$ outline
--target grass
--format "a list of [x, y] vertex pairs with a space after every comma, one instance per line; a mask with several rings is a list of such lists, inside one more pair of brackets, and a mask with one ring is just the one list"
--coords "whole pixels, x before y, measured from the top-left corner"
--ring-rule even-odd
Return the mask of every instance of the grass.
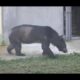
[[36, 72], [37, 74], [44, 73], [42, 74], [49, 73], [47, 74], [52, 73], [65, 73], [63, 74], [68, 73], [80, 73], [80, 55], [78, 54], [72, 54], [70, 55], [57, 55], [57, 57], [52, 59], [51, 59], [47, 57], [33, 57], [24, 59], [12, 60], [8, 61], [2, 60], [0, 60], [0, 73], [30, 73], [28, 74], [33, 73], [35, 74]]

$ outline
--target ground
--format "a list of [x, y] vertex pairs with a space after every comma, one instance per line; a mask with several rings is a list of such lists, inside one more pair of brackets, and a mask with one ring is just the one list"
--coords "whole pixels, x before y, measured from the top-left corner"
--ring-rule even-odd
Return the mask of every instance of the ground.
[[33, 44], [27, 45], [22, 45], [22, 52], [27, 55], [24, 57], [15, 56], [15, 54], [11, 55], [8, 54], [6, 50], [6, 47], [8, 46], [1, 46], [0, 49], [0, 73], [80, 73], [80, 54], [77, 53], [80, 53], [80, 47], [79, 43], [80, 45], [80, 40], [71, 40], [73, 41], [66, 42], [68, 50], [68, 53], [65, 53], [59, 52], [57, 48], [52, 46], [52, 44], [50, 47], [55, 54], [55, 58], [51, 59], [47, 57], [44, 57], [41, 55], [42, 51], [40, 43], [38, 46], [37, 44], [31, 45]]
[[34, 73], [38, 74], [43, 73], [43, 74], [48, 73], [48, 74], [53, 73], [65, 73], [63, 74], [68, 73], [80, 73], [80, 55], [78, 54], [72, 54], [68, 55], [55, 55], [57, 56], [53, 59], [46, 57], [40, 57], [42, 56], [38, 57], [40, 56], [36, 57], [32, 57], [23, 59], [11, 60], [7, 61], [3, 60], [0, 60], [0, 73], [33, 73], [34, 75]]
[[[41, 46], [40, 44], [33, 44], [35, 45], [29, 44], [30, 45], [26, 44], [23, 44], [22, 47], [22, 52], [27, 55], [24, 57], [19, 57], [14, 55], [16, 54], [12, 55], [12, 56], [7, 53], [6, 48], [8, 46], [0, 46], [0, 58], [3, 59], [9, 60], [14, 59], [22, 58], [34, 56], [41, 56], [42, 54], [41, 55], [42, 51]], [[76, 53], [80, 53], [80, 47], [79, 43], [80, 45], [80, 40], [73, 40], [71, 41], [66, 41], [67, 47], [68, 49], [68, 53], [65, 53], [59, 52], [57, 48], [51, 45], [50, 46], [51, 50], [55, 53], [53, 54], [66, 54], [64, 55], [70, 54], [76, 52]]]

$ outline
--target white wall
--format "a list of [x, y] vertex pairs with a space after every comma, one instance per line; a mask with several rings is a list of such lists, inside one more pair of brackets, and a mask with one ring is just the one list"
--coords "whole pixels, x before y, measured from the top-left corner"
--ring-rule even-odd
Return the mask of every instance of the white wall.
[[0, 35], [2, 35], [2, 7], [0, 7]]
[[16, 25], [16, 7], [2, 7], [3, 11], [3, 20], [2, 18], [3, 22], [3, 33], [5, 42], [8, 43], [8, 36], [12, 27]]
[[43, 26], [47, 25], [52, 27], [54, 29], [61, 35], [63, 35], [63, 6], [61, 7], [56, 7], [58, 6], [54, 7], [3, 7], [3, 20], [4, 26], [3, 24], [4, 30], [4, 34], [5, 40], [8, 40], [8, 35], [10, 31], [10, 29], [16, 25], [25, 24], [41, 25]]
[[17, 24], [23, 24], [23, 23], [27, 24], [42, 25], [42, 26], [45, 25], [43, 26], [48, 25], [50, 26], [54, 29], [61, 35], [63, 34], [63, 7], [17, 7], [17, 11], [16, 9], [17, 13]]

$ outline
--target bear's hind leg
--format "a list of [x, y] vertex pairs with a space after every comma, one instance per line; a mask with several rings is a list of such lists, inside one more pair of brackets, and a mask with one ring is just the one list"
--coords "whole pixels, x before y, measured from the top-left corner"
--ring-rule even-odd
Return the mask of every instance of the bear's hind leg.
[[21, 45], [22, 44], [19, 43], [15, 44], [15, 49], [17, 57], [18, 56], [25, 56], [25, 55], [21, 53]]
[[7, 48], [8, 53], [11, 54], [12, 54], [11, 50], [14, 49], [13, 45], [11, 43]]

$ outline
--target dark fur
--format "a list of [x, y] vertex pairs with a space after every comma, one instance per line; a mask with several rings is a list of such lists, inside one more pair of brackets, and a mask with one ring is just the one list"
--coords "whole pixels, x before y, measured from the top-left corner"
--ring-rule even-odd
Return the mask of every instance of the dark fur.
[[11, 52], [12, 49], [15, 49], [16, 53], [16, 55], [22, 55], [21, 52], [21, 43], [28, 43], [26, 44], [35, 43], [41, 43], [42, 44], [43, 54], [42, 52], [43, 55], [54, 56], [54, 55], [50, 49], [49, 47], [50, 43], [51, 43], [57, 47], [60, 51], [67, 52], [65, 41], [64, 42], [63, 38], [60, 37], [56, 31], [51, 28], [47, 26], [43, 26], [31, 25], [19, 25], [21, 26], [17, 26], [13, 28], [12, 29], [12, 30], [9, 36], [10, 45], [9, 45], [7, 49], [9, 54], [13, 54]]

